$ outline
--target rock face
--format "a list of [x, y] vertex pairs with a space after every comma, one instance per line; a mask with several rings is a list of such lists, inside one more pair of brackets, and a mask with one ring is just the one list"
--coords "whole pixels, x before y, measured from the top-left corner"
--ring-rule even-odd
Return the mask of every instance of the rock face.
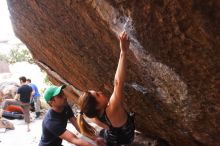
[[4, 100], [5, 99], [10, 99], [14, 98], [14, 97], [19, 86], [16, 82], [8, 82], [4, 81], [6, 82], [1, 82], [0, 85], [0, 102]]
[[9, 64], [3, 61], [0, 61], [0, 73], [10, 73], [9, 66]]
[[161, 138], [168, 142], [170, 145], [181, 146], [191, 145], [190, 146], [204, 145], [211, 146], [220, 144], [220, 125], [220, 102], [219, 98], [220, 94], [220, 75], [219, 71], [220, 67], [219, 21], [220, 14], [219, 9], [220, 5], [219, 1], [215, 0], [204, 1], [202, 0], [156, 0], [152, 1], [142, 0], [135, 1], [129, 0], [66, 0], [62, 1], [54, 0], [38, 0], [34, 1], [28, 0], [8, 0], [9, 9], [15, 33], [28, 47], [36, 61], [42, 68], [47, 71], [53, 83], [59, 84], [63, 81], [82, 91], [89, 89], [102, 90], [109, 96], [112, 91], [114, 74], [116, 69], [119, 53], [119, 44], [117, 39], [117, 35], [124, 30], [129, 34], [131, 44], [128, 62], [127, 81], [125, 89], [126, 93], [126, 105], [128, 109], [136, 112], [136, 124], [138, 130], [149, 136]]

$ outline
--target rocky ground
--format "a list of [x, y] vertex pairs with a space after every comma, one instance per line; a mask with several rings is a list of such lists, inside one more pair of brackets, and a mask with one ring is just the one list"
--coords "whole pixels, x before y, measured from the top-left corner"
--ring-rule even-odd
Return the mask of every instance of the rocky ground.
[[[24, 120], [7, 120], [14, 124], [15, 129], [14, 130], [10, 130], [2, 128], [0, 128], [0, 145], [3, 146], [37, 146], [40, 140], [42, 129], [41, 127], [43, 119], [43, 116], [42, 116], [38, 119], [31, 118], [33, 119], [31, 123], [30, 124], [31, 131], [29, 132], [26, 131], [26, 126], [24, 122]], [[136, 136], [133, 144], [129, 145], [132, 146], [167, 146], [163, 144], [159, 144], [158, 141], [146, 138], [142, 136], [138, 133], [136, 133]], [[74, 127], [69, 123], [68, 122], [67, 129], [69, 130], [77, 134], [77, 133]], [[63, 141], [63, 145], [66, 146], [74, 146], [74, 145], [67, 142], [68, 141]], [[79, 134], [78, 134], [80, 137], [91, 142], [89, 139]], [[31, 113], [31, 116], [34, 117], [34, 113]]]
[[[3, 146], [37, 146], [40, 140], [42, 129], [41, 127], [43, 118], [42, 116], [40, 119], [34, 119], [30, 124], [31, 131], [29, 132], [26, 131], [26, 126], [24, 122], [24, 120], [7, 120], [14, 124], [15, 129], [13, 130], [9, 130], [2, 128], [0, 128], [0, 145]], [[76, 133], [76, 131], [74, 127], [69, 123], [68, 124], [67, 128], [75, 133]], [[65, 141], [63, 141], [63, 145], [66, 146], [75, 146]], [[86, 138], [84, 137], [83, 137], [84, 139]]]

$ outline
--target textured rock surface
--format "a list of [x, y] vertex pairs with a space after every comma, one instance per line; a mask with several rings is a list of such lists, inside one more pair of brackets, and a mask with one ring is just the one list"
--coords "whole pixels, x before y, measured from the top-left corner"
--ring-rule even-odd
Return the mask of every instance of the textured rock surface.
[[16, 82], [8, 82], [4, 81], [6, 82], [1, 82], [0, 85], [0, 101], [2, 101], [4, 99], [9, 99], [14, 98], [14, 97], [19, 86]]
[[9, 68], [9, 64], [3, 61], [0, 61], [0, 73], [9, 73], [10, 72]]
[[[81, 90], [93, 89], [98, 90], [102, 90], [108, 95], [112, 92], [113, 86], [113, 79], [117, 64], [119, 53], [119, 46], [117, 36], [121, 31], [126, 30], [130, 36], [131, 42], [126, 89], [126, 104], [129, 109], [136, 112], [137, 129], [147, 135], [164, 139], [171, 145], [183, 146], [188, 145], [192, 146], [197, 145], [219, 145], [220, 127], [220, 102], [219, 98], [220, 94], [220, 76], [219, 21], [220, 14], [219, 9], [220, 5], [218, 0], [213, 0], [206, 1], [200, 0], [156, 0], [152, 1], [148, 0], [140, 0], [136, 1], [128, 0], [66, 0], [62, 1], [56, 0], [23, 0], [19, 1], [15, 0], [8, 0], [9, 8], [15, 33], [27, 46], [40, 66], [48, 72], [53, 83], [58, 84], [64, 81]], [[53, 71], [57, 74], [53, 77]]]

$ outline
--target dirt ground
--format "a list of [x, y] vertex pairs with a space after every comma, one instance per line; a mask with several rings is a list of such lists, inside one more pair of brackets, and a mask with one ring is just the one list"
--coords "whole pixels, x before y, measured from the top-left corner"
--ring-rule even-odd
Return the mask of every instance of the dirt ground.
[[[42, 130], [42, 126], [43, 116], [40, 117], [40, 119], [34, 119], [34, 113], [31, 113], [31, 116], [33, 120], [31, 120], [30, 127], [31, 131], [29, 132], [27, 132], [27, 127], [24, 121], [25, 120], [7, 120], [14, 124], [15, 129], [13, 130], [6, 130], [2, 128], [0, 128], [0, 146], [38, 146], [41, 136]], [[128, 146], [168, 146], [163, 144], [162, 145], [157, 143], [157, 141], [143, 137], [137, 133], [136, 134], [135, 139], [133, 143]], [[72, 124], [68, 123], [67, 125], [67, 129], [71, 131], [75, 134], [78, 134], [79, 137], [92, 143], [92, 141], [78, 133], [75, 129]], [[70, 143], [64, 140], [62, 144], [65, 146], [75, 146], [74, 144], [70, 144]], [[94, 146], [97, 146], [94, 144], [93, 142]], [[97, 129], [99, 128], [97, 127], [96, 127]]]
[[[24, 120], [7, 120], [13, 123], [15, 128], [14, 130], [7, 130], [0, 128], [0, 146], [37, 146], [39, 143], [42, 131], [42, 127], [41, 127], [43, 119], [44, 118], [39, 118], [41, 119], [37, 119], [33, 120], [30, 124], [30, 127], [31, 131], [29, 132], [25, 131], [27, 130], [27, 126], [25, 125]], [[77, 133], [74, 127], [69, 123], [68, 122], [67, 129], [75, 133]], [[62, 144], [65, 146], [74, 146], [74, 145], [67, 142], [64, 139]], [[79, 136], [82, 137], [83, 139], [87, 139], [85, 137]]]

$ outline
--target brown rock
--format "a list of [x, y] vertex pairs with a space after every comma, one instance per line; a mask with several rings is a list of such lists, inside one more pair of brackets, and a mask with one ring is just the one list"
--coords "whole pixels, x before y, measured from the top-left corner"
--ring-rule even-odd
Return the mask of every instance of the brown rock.
[[0, 60], [0, 73], [10, 73], [9, 66], [9, 64], [7, 62], [3, 61]]
[[3, 101], [5, 99], [10, 99], [14, 98], [14, 97], [19, 86], [16, 82], [4, 81], [6, 82], [1, 82], [0, 85], [0, 97]]
[[[108, 96], [112, 92], [113, 86], [113, 79], [117, 64], [119, 53], [119, 46], [117, 38], [118, 34], [125, 29], [128, 33], [131, 41], [126, 89], [126, 104], [129, 109], [136, 112], [136, 121], [137, 129], [147, 135], [164, 139], [171, 145], [185, 146], [208, 145], [206, 146], [219, 145], [220, 127], [220, 115], [219, 84], [220, 76], [219, 72], [220, 68], [219, 29], [219, 1], [215, 0], [204, 1], [200, 0], [191, 0], [187, 1], [181, 0], [158, 0], [150, 1], [142, 0], [136, 1], [126, 0], [67, 0], [63, 1], [47, 0], [39, 0], [35, 1], [27, 0], [8, 0], [9, 8], [15, 33], [27, 46], [30, 50], [37, 63], [49, 73], [51, 81], [55, 84], [68, 83], [73, 87], [82, 91], [88, 89], [103, 90]], [[77, 93], [81, 93], [75, 90], [74, 101], [76, 101]]]

